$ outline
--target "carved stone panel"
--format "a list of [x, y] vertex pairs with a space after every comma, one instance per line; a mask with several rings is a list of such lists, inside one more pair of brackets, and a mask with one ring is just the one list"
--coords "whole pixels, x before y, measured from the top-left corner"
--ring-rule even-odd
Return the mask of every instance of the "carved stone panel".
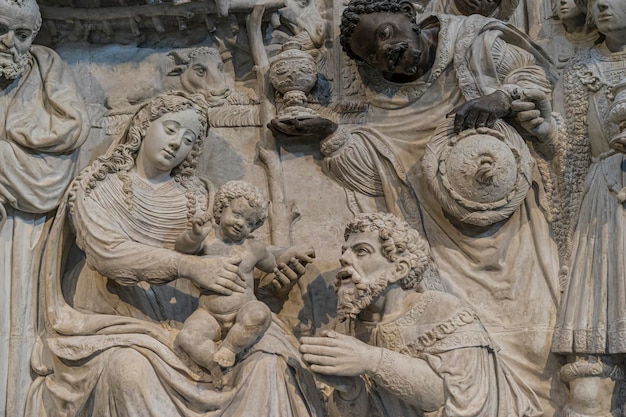
[[622, 0], [169, 0], [142, 2], [127, 0], [0, 0], [0, 287], [0, 417], [89, 416], [497, 416], [625, 416], [624, 355], [626, 351], [626, 266], [623, 261], [626, 147], [626, 3]]

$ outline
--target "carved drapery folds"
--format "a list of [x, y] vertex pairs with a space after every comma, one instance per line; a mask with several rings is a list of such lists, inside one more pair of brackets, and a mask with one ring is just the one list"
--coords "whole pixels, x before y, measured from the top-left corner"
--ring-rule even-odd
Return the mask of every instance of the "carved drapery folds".
[[[0, 316], [14, 317], [1, 323], [0, 358], [21, 366], [17, 384], [0, 379], [0, 417], [28, 417], [58, 412], [89, 416], [89, 409], [108, 400], [132, 414], [135, 395], [96, 383], [119, 380], [125, 360], [148, 381], [134, 386], [163, 392], [163, 408], [148, 394], [149, 405], [134, 414], [156, 415], [179, 405], [193, 414], [221, 417], [235, 395], [227, 390], [234, 384], [250, 402], [257, 390], [277, 390], [273, 411], [281, 415], [458, 415], [494, 417], [497, 410], [526, 410], [527, 415], [604, 417], [624, 414], [625, 267], [623, 257], [626, 193], [626, 53], [614, 47], [626, 34], [626, 5], [614, 0], [40, 0], [41, 26], [37, 41], [59, 52], [33, 46], [31, 55], [20, 55], [18, 29], [0, 30], [0, 112], [6, 125], [0, 128], [0, 271], [7, 294]], [[273, 268], [256, 269], [253, 296], [270, 306], [272, 322], [230, 367], [217, 368], [224, 383], [211, 384], [211, 375], [175, 342], [187, 316], [196, 311], [201, 287], [184, 274], [202, 262], [232, 263], [203, 280], [230, 279], [242, 270], [235, 260], [185, 253], [185, 262], [173, 260], [175, 235], [200, 227], [216, 227], [206, 206], [195, 221], [185, 215], [212, 200], [213, 188], [234, 180], [253, 183], [269, 200], [267, 221], [253, 235], [273, 253], [300, 243], [316, 250], [287, 256]], [[141, 148], [114, 153], [121, 139], [143, 134], [156, 119], [131, 132], [130, 124], [149, 100], [169, 92], [206, 103], [208, 136], [168, 186], [140, 181], [134, 168]], [[401, 255], [416, 242], [402, 240], [404, 223], [424, 238], [422, 252], [428, 262], [413, 288], [403, 288], [399, 278], [410, 264]], [[373, 232], [388, 220], [395, 226], [358, 246], [351, 246], [344, 226], [355, 215], [377, 218], [361, 232]], [[79, 178], [66, 198], [62, 193], [76, 171], [92, 165], [124, 167], [121, 173], [98, 174], [96, 192], [76, 192], [91, 187]], [[297, 338], [313, 336], [332, 344], [336, 352], [303, 352]], [[26, 264], [29, 250], [46, 263], [16, 280], [14, 262]], [[22, 414], [30, 376], [27, 358], [38, 335], [33, 364], [37, 376], [26, 414]], [[350, 300], [358, 307], [348, 323], [337, 322], [337, 299]], [[423, 300], [436, 300], [410, 325], [400, 326]], [[51, 394], [75, 401], [70, 411], [49, 400]], [[385, 315], [390, 305], [402, 306], [404, 320]], [[175, 146], [154, 158], [155, 166], [176, 154]], [[18, 68], [28, 75], [14, 83], [7, 77]], [[134, 198], [139, 206], [133, 213], [123, 203]], [[192, 183], [199, 187], [200, 198], [184, 188]], [[497, 404], [500, 398], [518, 398], [517, 404]], [[33, 0], [0, 0], [0, 4], [20, 4]], [[30, 200], [45, 204], [29, 213]], [[332, 364], [317, 363], [325, 355], [333, 356]], [[310, 370], [316, 371], [318, 393], [312, 383]], [[78, 100], [56, 96], [69, 90]], [[55, 134], [62, 144], [46, 146]], [[28, 315], [32, 319], [24, 326], [17, 318]], [[46, 241], [51, 226], [55, 242]], [[589, 407], [596, 396], [601, 408]], [[131, 241], [132, 250], [117, 253]], [[498, 379], [487, 387], [488, 374]], [[94, 302], [97, 292], [106, 302]]]

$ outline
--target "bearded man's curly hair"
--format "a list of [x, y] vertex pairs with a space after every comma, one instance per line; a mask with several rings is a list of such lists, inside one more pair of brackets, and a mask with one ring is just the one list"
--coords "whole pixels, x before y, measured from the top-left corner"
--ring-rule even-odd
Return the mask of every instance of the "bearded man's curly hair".
[[382, 254], [391, 262], [402, 260], [408, 262], [410, 269], [408, 275], [400, 281], [401, 287], [406, 290], [418, 290], [426, 268], [432, 261], [427, 242], [418, 231], [413, 228], [405, 221], [389, 213], [357, 214], [346, 227], [344, 235], [346, 241], [351, 234], [370, 231], [378, 233], [378, 237], [382, 247]]

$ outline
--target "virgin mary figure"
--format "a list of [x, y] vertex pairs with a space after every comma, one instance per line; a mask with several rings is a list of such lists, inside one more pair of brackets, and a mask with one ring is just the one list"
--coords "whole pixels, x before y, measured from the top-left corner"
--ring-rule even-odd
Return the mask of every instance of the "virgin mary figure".
[[[193, 363], [173, 342], [184, 321], [197, 307], [198, 287], [226, 294], [242, 290], [243, 282], [238, 275], [237, 259], [186, 255], [173, 251], [176, 237], [198, 219], [209, 221], [213, 195], [213, 185], [194, 174], [203, 141], [209, 132], [206, 105], [201, 98], [175, 92], [160, 95], [142, 105], [132, 117], [127, 128], [105, 155], [99, 158], [73, 181], [58, 212], [44, 256], [42, 278], [43, 333], [33, 355], [33, 368], [39, 376], [30, 388], [26, 416], [58, 416], [158, 417], [165, 416], [319, 416], [322, 409], [311, 373], [300, 359], [297, 340], [275, 318], [266, 334], [232, 367], [225, 371], [223, 389], [207, 371]], [[73, 252], [62, 245], [64, 241], [75, 243]]]

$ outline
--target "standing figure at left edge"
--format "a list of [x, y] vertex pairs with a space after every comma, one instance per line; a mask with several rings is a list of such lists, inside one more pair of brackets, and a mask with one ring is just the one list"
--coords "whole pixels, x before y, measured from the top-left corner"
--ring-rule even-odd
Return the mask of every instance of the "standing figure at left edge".
[[19, 417], [23, 415], [25, 396], [31, 381], [30, 354], [36, 336], [38, 280], [40, 259], [54, 212], [74, 172], [79, 147], [83, 144], [89, 131], [87, 112], [71, 72], [53, 50], [32, 44], [43, 22], [35, 0], [0, 0], [0, 287], [2, 291], [0, 308], [0, 416]]

